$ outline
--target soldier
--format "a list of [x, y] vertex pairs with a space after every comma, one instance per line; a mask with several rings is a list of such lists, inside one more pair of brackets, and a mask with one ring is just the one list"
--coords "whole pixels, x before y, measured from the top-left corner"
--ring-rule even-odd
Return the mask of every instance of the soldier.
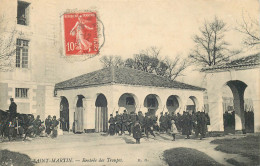
[[164, 121], [165, 117], [163, 116], [163, 112], [161, 112], [160, 115], [159, 122], [160, 128], [160, 132], [164, 132], [165, 130], [165, 124], [164, 126], [165, 119]]
[[128, 129], [128, 125], [129, 121], [128, 123], [129, 120], [128, 119], [129, 117], [126, 110], [124, 110], [124, 112], [122, 116], [122, 126], [121, 133], [124, 134], [126, 130], [130, 131]]
[[114, 116], [113, 118], [113, 114], [110, 114], [109, 125], [110, 123], [109, 128], [109, 133], [110, 135], [114, 135], [115, 133], [115, 121], [116, 123]]
[[200, 112], [198, 118], [198, 132], [200, 135], [200, 139], [205, 138], [206, 132], [207, 119], [204, 112]]
[[191, 116], [187, 113], [189, 112], [184, 112], [182, 120], [183, 129], [182, 132], [183, 135], [187, 135], [187, 139], [189, 139], [191, 134], [192, 124]]
[[48, 137], [49, 137], [50, 133], [51, 133], [51, 129], [52, 123], [51, 117], [52, 116], [48, 115], [48, 118], [45, 119], [45, 123], [46, 129], [45, 131]]
[[178, 130], [179, 131], [181, 131], [182, 127], [181, 126], [181, 118], [182, 118], [180, 114], [181, 113], [177, 113], [176, 119], [175, 123]]
[[145, 131], [144, 130], [144, 117], [142, 112], [140, 110], [138, 113], [138, 117], [137, 117], [139, 121], [139, 123], [141, 127], [141, 132]]
[[165, 128], [167, 133], [169, 133], [169, 132], [171, 128], [171, 118], [169, 114], [167, 113], [169, 112], [165, 112], [165, 120], [164, 118], [165, 122], [164, 121], [165, 124]]
[[140, 140], [142, 136], [141, 126], [138, 120], [136, 120], [134, 125], [133, 128], [133, 136], [136, 140], [136, 144], [140, 144]]
[[198, 137], [198, 127], [197, 120], [199, 115], [199, 111], [197, 112], [193, 112], [192, 115], [192, 126], [194, 133], [195, 131], [195, 136]]
[[30, 136], [33, 135], [34, 131], [33, 128], [34, 116], [30, 114], [28, 115], [26, 115], [25, 118], [24, 131], [25, 129], [25, 135], [23, 140], [24, 140], [28, 137], [26, 136]]
[[115, 133], [118, 134], [119, 134], [120, 129], [121, 131], [122, 126], [122, 122], [121, 118], [122, 120], [121, 115], [119, 115], [118, 111], [116, 111], [115, 122]]
[[59, 122], [60, 121], [56, 120], [56, 116], [53, 116], [52, 123], [52, 127], [51, 128], [53, 132], [52, 138], [56, 138], [58, 133], [57, 131], [59, 123]]
[[[138, 116], [134, 111], [133, 114], [131, 118], [131, 124], [132, 122], [131, 128], [131, 132], [133, 132], [133, 128], [137, 120], [139, 122], [137, 123], [141, 126], [140, 122], [139, 121]], [[142, 132], [142, 127], [141, 130]]]
[[144, 120], [145, 124], [144, 122], [145, 128], [145, 132], [147, 136], [147, 138], [149, 138], [149, 134], [148, 136], [149, 132], [151, 132], [149, 133], [155, 137], [154, 133], [153, 132], [152, 125], [153, 127], [153, 121], [148, 113], [145, 113], [145, 119]]
[[40, 115], [37, 115], [37, 117], [33, 123], [34, 128], [34, 132], [36, 136], [39, 136], [41, 132], [40, 130], [41, 124]]
[[16, 118], [17, 111], [17, 107], [16, 103], [15, 103], [13, 98], [10, 98], [10, 101], [11, 103], [9, 107], [10, 116], [9, 119], [10, 121], [14, 120], [15, 116]]

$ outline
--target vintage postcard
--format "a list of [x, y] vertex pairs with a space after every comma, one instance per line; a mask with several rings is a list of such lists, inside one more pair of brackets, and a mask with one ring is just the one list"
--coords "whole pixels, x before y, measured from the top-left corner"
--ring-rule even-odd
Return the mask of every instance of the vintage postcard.
[[256, 165], [260, 165], [259, 141], [260, 137], [260, 46], [259, 1], [255, 0], [136, 0], [13, 0], [0, 0], [0, 166], [56, 165], [81, 166], [167, 166]]

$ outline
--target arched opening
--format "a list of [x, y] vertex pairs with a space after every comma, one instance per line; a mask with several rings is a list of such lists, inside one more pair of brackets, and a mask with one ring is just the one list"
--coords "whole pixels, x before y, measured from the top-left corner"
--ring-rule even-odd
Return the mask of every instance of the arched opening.
[[252, 99], [249, 98], [245, 99], [245, 91], [247, 87], [247, 85], [243, 82], [238, 80], [234, 80], [232, 81], [228, 81], [224, 87], [222, 92], [223, 98], [223, 113], [224, 129], [225, 133], [235, 133], [235, 131], [252, 132], [254, 132], [254, 123], [253, 118], [254, 120], [253, 108]]
[[83, 101], [84, 103], [83, 99], [86, 98], [82, 95], [78, 95], [77, 98], [76, 106], [74, 114], [74, 132], [76, 133], [80, 133], [84, 132], [83, 126], [84, 124], [84, 117], [83, 119], [84, 115], [83, 117], [84, 109], [84, 105]]
[[66, 97], [62, 96], [61, 95], [60, 110], [60, 120], [61, 118], [60, 128], [64, 131], [69, 131], [69, 103]]
[[144, 107], [148, 108], [147, 109], [148, 114], [154, 116], [156, 115], [156, 111], [157, 111], [161, 102], [159, 96], [158, 96], [154, 94], [150, 94], [148, 95], [147, 95], [144, 101]]
[[119, 108], [120, 107], [124, 107], [129, 113], [132, 112], [136, 112], [137, 107], [138, 103], [137, 98], [134, 94], [128, 93], [124, 93], [124, 94], [120, 96], [118, 103]]
[[98, 132], [106, 132], [108, 128], [108, 113], [107, 104], [107, 100], [105, 96], [106, 95], [100, 94], [99, 94], [96, 99], [95, 104], [96, 108], [95, 113], [95, 131]]
[[166, 104], [167, 109], [170, 114], [175, 113], [176, 111], [180, 106], [181, 105], [179, 96], [175, 95], [172, 95], [168, 97]]
[[186, 108], [186, 112], [189, 112], [191, 114], [195, 112], [196, 112], [197, 106], [198, 108], [198, 101], [196, 97], [194, 96], [190, 96], [187, 103]]

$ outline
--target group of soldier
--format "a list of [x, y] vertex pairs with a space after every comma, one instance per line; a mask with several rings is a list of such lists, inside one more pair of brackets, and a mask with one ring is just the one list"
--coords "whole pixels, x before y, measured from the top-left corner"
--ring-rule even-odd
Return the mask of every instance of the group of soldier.
[[[183, 112], [183, 115], [179, 114], [180, 113], [174, 114], [174, 111], [170, 114], [161, 112], [159, 119], [154, 115], [146, 111], [145, 117], [141, 111], [137, 113], [133, 112], [128, 113], [127, 110], [124, 110], [123, 114], [119, 114], [117, 110], [115, 117], [113, 114], [110, 114], [109, 124], [109, 129], [108, 131], [110, 135], [115, 135], [124, 134], [127, 130], [130, 136], [133, 132], [133, 137], [135, 138], [137, 143], [140, 143], [140, 139], [144, 133], [148, 139], [150, 134], [155, 137], [154, 131], [161, 133], [171, 133], [171, 131], [176, 131], [172, 128], [175, 128], [180, 134], [188, 136], [185, 138], [189, 139], [192, 132], [192, 130], [197, 138], [200, 134], [200, 139], [204, 138], [206, 134], [207, 130], [207, 126], [210, 122], [209, 116], [204, 112]], [[173, 134], [173, 138], [175, 141], [175, 132], [171, 134]], [[159, 124], [157, 123], [158, 119], [159, 120]]]
[[36, 118], [31, 114], [21, 114], [17, 113], [17, 106], [13, 99], [13, 98], [10, 99], [11, 103], [8, 111], [0, 111], [0, 137], [3, 139], [7, 137], [8, 137], [9, 141], [14, 140], [17, 138], [23, 138], [23, 140], [33, 138], [31, 137], [44, 136], [52, 136], [52, 138], [58, 137], [57, 136], [57, 131], [59, 123], [59, 119], [58, 121], [54, 115], [52, 119], [50, 115], [46, 119], [44, 125], [44, 121], [41, 121], [39, 114]]

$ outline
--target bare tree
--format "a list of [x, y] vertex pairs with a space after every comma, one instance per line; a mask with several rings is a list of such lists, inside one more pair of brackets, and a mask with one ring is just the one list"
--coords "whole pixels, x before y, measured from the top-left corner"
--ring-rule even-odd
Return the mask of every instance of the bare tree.
[[189, 57], [192, 61], [197, 63], [203, 66], [210, 66], [214, 65], [228, 61], [230, 57], [238, 53], [237, 51], [232, 51], [228, 49], [229, 44], [225, 41], [225, 34], [227, 31], [225, 22], [216, 17], [215, 17], [213, 21], [209, 22], [205, 21], [203, 26], [199, 28], [200, 34], [194, 36], [193, 39], [194, 43], [196, 44]]
[[15, 38], [16, 32], [15, 28], [9, 29], [8, 29], [6, 24], [7, 24], [4, 19], [4, 15], [3, 14], [0, 18], [0, 71], [10, 71], [14, 69], [14, 56], [16, 51]]
[[243, 41], [244, 45], [245, 45], [251, 48], [254, 47], [259, 47], [260, 45], [260, 27], [259, 23], [257, 19], [252, 19], [249, 15], [248, 18], [248, 22], [245, 18], [243, 13], [242, 16], [242, 22], [240, 23], [238, 23], [238, 27], [235, 29], [240, 32], [246, 36]]
[[128, 58], [125, 62], [125, 66], [150, 73], [153, 73], [160, 76], [164, 76], [165, 77], [173, 80], [177, 78], [186, 68], [188, 65], [187, 61], [184, 60], [182, 61], [179, 56], [174, 58], [174, 59], [167, 58], [163, 60], [162, 60], [160, 56], [161, 52], [160, 51], [162, 50], [155, 47], [150, 47], [150, 48], [140, 51], [140, 53], [139, 54], [135, 54], [133, 58]]
[[103, 67], [118, 66], [123, 66], [124, 64], [124, 63], [121, 57], [119, 56], [115, 56], [109, 55], [111, 56], [104, 56], [100, 58], [100, 61], [103, 65]]
[[179, 76], [180, 76], [185, 69], [190, 65], [186, 59], [182, 60], [181, 59], [179, 56], [176, 56], [175, 58], [171, 60], [171, 59], [168, 58], [168, 57], [164, 60], [167, 66], [167, 68], [165, 76], [169, 78], [170, 79], [174, 80]]

